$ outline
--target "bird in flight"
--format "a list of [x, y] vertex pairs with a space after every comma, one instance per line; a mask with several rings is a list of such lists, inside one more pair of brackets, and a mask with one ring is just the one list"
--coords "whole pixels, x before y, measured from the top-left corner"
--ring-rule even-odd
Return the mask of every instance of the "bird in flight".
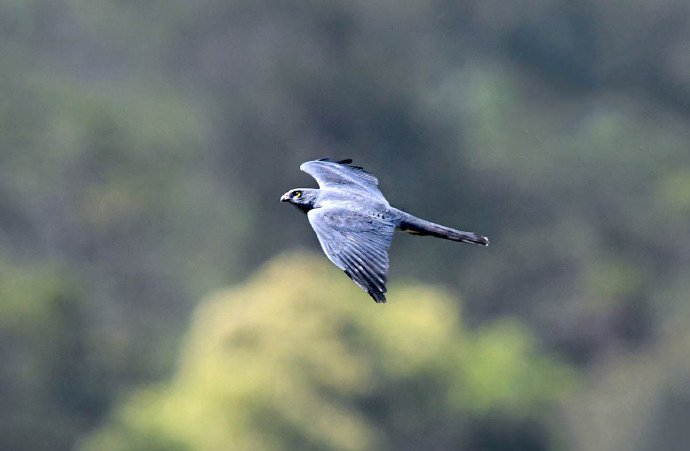
[[460, 231], [424, 220], [391, 206], [378, 188], [378, 179], [361, 167], [352, 165], [352, 159], [335, 161], [327, 158], [302, 163], [300, 169], [309, 174], [317, 181], [319, 188], [299, 188], [290, 190], [281, 197], [280, 201], [290, 203], [306, 214], [326, 256], [378, 303], [384, 303], [389, 265], [388, 252], [395, 229], [418, 235], [427, 235], [454, 241], [488, 246], [489, 241], [486, 237], [470, 232]]

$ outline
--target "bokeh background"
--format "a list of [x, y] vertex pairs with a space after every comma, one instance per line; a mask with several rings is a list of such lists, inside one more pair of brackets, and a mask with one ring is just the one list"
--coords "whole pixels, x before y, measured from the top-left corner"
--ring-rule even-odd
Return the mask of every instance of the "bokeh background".
[[[220, 1], [1, 0], [0, 5], [0, 450], [437, 450], [685, 450], [690, 436], [690, 5], [686, 0], [589, 1], [549, 0], [507, 2], [491, 0]], [[315, 185], [298, 167], [302, 161], [326, 156], [351, 159], [375, 173], [392, 204], [434, 221], [490, 236], [493, 246], [483, 248], [403, 235], [393, 241], [388, 305], [376, 305], [324, 258], [305, 217], [277, 200], [289, 188]]]

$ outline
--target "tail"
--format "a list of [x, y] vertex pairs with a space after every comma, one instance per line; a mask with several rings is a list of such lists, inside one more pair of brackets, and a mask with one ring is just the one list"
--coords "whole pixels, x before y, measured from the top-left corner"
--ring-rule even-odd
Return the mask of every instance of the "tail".
[[488, 246], [489, 242], [488, 238], [471, 232], [460, 231], [418, 218], [402, 211], [402, 216], [401, 221], [399, 226], [400, 230], [417, 235], [428, 235], [444, 239], [466, 243], [471, 243]]

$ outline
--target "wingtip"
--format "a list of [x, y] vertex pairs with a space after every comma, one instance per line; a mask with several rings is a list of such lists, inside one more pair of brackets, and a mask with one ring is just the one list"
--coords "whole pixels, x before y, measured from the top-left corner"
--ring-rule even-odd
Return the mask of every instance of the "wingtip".
[[334, 163], [348, 165], [346, 164], [350, 164], [354, 161], [350, 158], [339, 160], [333, 160], [333, 159], [329, 157], [325, 157], [317, 160], [315, 161], [326, 162], [330, 162]]
[[384, 284], [382, 287], [378, 288], [368, 291], [367, 292], [374, 300], [377, 303], [386, 303], [386, 298], [385, 293], [387, 292], [387, 288], [385, 286], [385, 282], [381, 282]]
[[382, 293], [378, 293], [369, 291], [368, 293], [373, 299], [377, 304], [386, 303], [386, 298], [384, 294]]

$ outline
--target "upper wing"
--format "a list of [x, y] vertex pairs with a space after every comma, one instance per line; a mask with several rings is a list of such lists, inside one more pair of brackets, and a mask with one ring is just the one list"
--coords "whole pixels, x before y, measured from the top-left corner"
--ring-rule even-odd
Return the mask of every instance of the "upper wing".
[[374, 197], [385, 200], [378, 188], [378, 181], [376, 177], [359, 166], [354, 166], [350, 164], [352, 160], [347, 160], [333, 161], [327, 158], [311, 161], [303, 163], [300, 167], [301, 170], [313, 176], [318, 183], [320, 188], [341, 188], [364, 192]]
[[393, 224], [366, 215], [360, 212], [341, 208], [319, 208], [308, 211], [308, 218], [318, 238], [324, 252], [335, 265], [344, 270], [349, 277], [358, 285], [370, 294], [376, 302], [385, 302], [385, 297], [388, 266], [388, 256], [387, 251], [390, 246], [395, 228]]

